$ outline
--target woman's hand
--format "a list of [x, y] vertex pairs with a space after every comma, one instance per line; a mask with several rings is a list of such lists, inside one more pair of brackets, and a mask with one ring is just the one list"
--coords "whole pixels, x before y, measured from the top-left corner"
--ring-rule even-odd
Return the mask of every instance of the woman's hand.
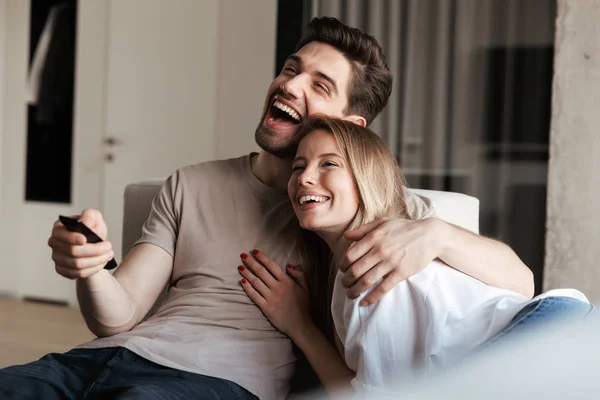
[[286, 266], [287, 274], [276, 262], [257, 250], [252, 250], [253, 255], [241, 254], [241, 259], [245, 265], [239, 265], [238, 270], [243, 277], [241, 282], [243, 288], [249, 297], [262, 311], [274, 327], [294, 340], [295, 334], [300, 334], [307, 325], [312, 323], [310, 312], [308, 286], [305, 274], [299, 267]]
[[287, 266], [287, 273], [276, 263], [264, 254], [254, 249], [251, 255], [242, 254], [241, 258], [246, 266], [237, 267], [243, 277], [242, 286], [248, 295], [257, 305], [277, 329], [288, 336], [302, 350], [327, 391], [338, 395], [340, 390], [352, 390], [351, 382], [355, 375], [354, 371], [348, 368], [335, 348], [312, 321], [310, 314], [308, 285], [305, 274], [301, 269]]

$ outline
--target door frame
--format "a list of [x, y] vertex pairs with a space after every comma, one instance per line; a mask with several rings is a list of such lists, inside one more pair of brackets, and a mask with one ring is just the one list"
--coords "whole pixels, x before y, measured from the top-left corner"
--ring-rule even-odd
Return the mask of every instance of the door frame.
[[6, 0], [0, 0], [0, 212], [2, 212], [3, 186], [2, 182], [3, 170], [3, 157], [4, 125], [4, 77], [5, 73], [6, 51]]

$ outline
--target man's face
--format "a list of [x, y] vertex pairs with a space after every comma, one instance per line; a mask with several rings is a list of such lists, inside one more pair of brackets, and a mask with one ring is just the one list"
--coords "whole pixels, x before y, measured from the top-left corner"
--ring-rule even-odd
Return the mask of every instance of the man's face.
[[263, 116], [255, 132], [255, 138], [258, 145], [264, 150], [281, 158], [294, 158], [297, 144], [296, 134], [300, 123], [306, 116], [318, 113], [340, 118], [347, 117], [343, 112], [347, 105], [348, 99], [348, 88], [353, 69], [343, 54], [330, 45], [318, 42], [311, 42], [303, 47], [297, 52], [288, 58], [281, 72], [270, 85], [264, 107]]

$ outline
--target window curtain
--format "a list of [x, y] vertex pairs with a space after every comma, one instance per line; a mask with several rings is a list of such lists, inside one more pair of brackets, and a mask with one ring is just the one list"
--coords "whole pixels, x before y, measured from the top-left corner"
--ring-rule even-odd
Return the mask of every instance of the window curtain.
[[[393, 91], [386, 108], [370, 127], [382, 137], [399, 158], [412, 186], [427, 186], [432, 189], [474, 192], [473, 168], [483, 143], [489, 137], [490, 106], [499, 104], [490, 100], [490, 62], [495, 61], [493, 48], [508, 48], [524, 44], [545, 46], [552, 45], [554, 36], [553, 22], [556, 11], [554, 2], [546, 0], [384, 0], [377, 1], [356, 0], [306, 0], [307, 22], [314, 16], [333, 16], [374, 36], [382, 45], [388, 64], [394, 75]], [[501, 134], [493, 143], [500, 144], [509, 141], [512, 116], [509, 104], [503, 104], [499, 119], [501, 126], [493, 128]], [[504, 102], [512, 102], [515, 80], [509, 67], [501, 82]], [[502, 61], [509, 65], [514, 63], [509, 53]], [[494, 87], [494, 95], [500, 89]]]

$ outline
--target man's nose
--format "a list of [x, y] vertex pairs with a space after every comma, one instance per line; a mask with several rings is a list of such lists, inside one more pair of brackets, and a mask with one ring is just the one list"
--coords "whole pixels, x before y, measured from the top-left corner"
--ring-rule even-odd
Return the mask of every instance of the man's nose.
[[285, 93], [292, 96], [296, 99], [299, 99], [303, 97], [304, 89], [305, 84], [306, 86], [306, 78], [303, 74], [299, 74], [281, 85], [281, 87]]

